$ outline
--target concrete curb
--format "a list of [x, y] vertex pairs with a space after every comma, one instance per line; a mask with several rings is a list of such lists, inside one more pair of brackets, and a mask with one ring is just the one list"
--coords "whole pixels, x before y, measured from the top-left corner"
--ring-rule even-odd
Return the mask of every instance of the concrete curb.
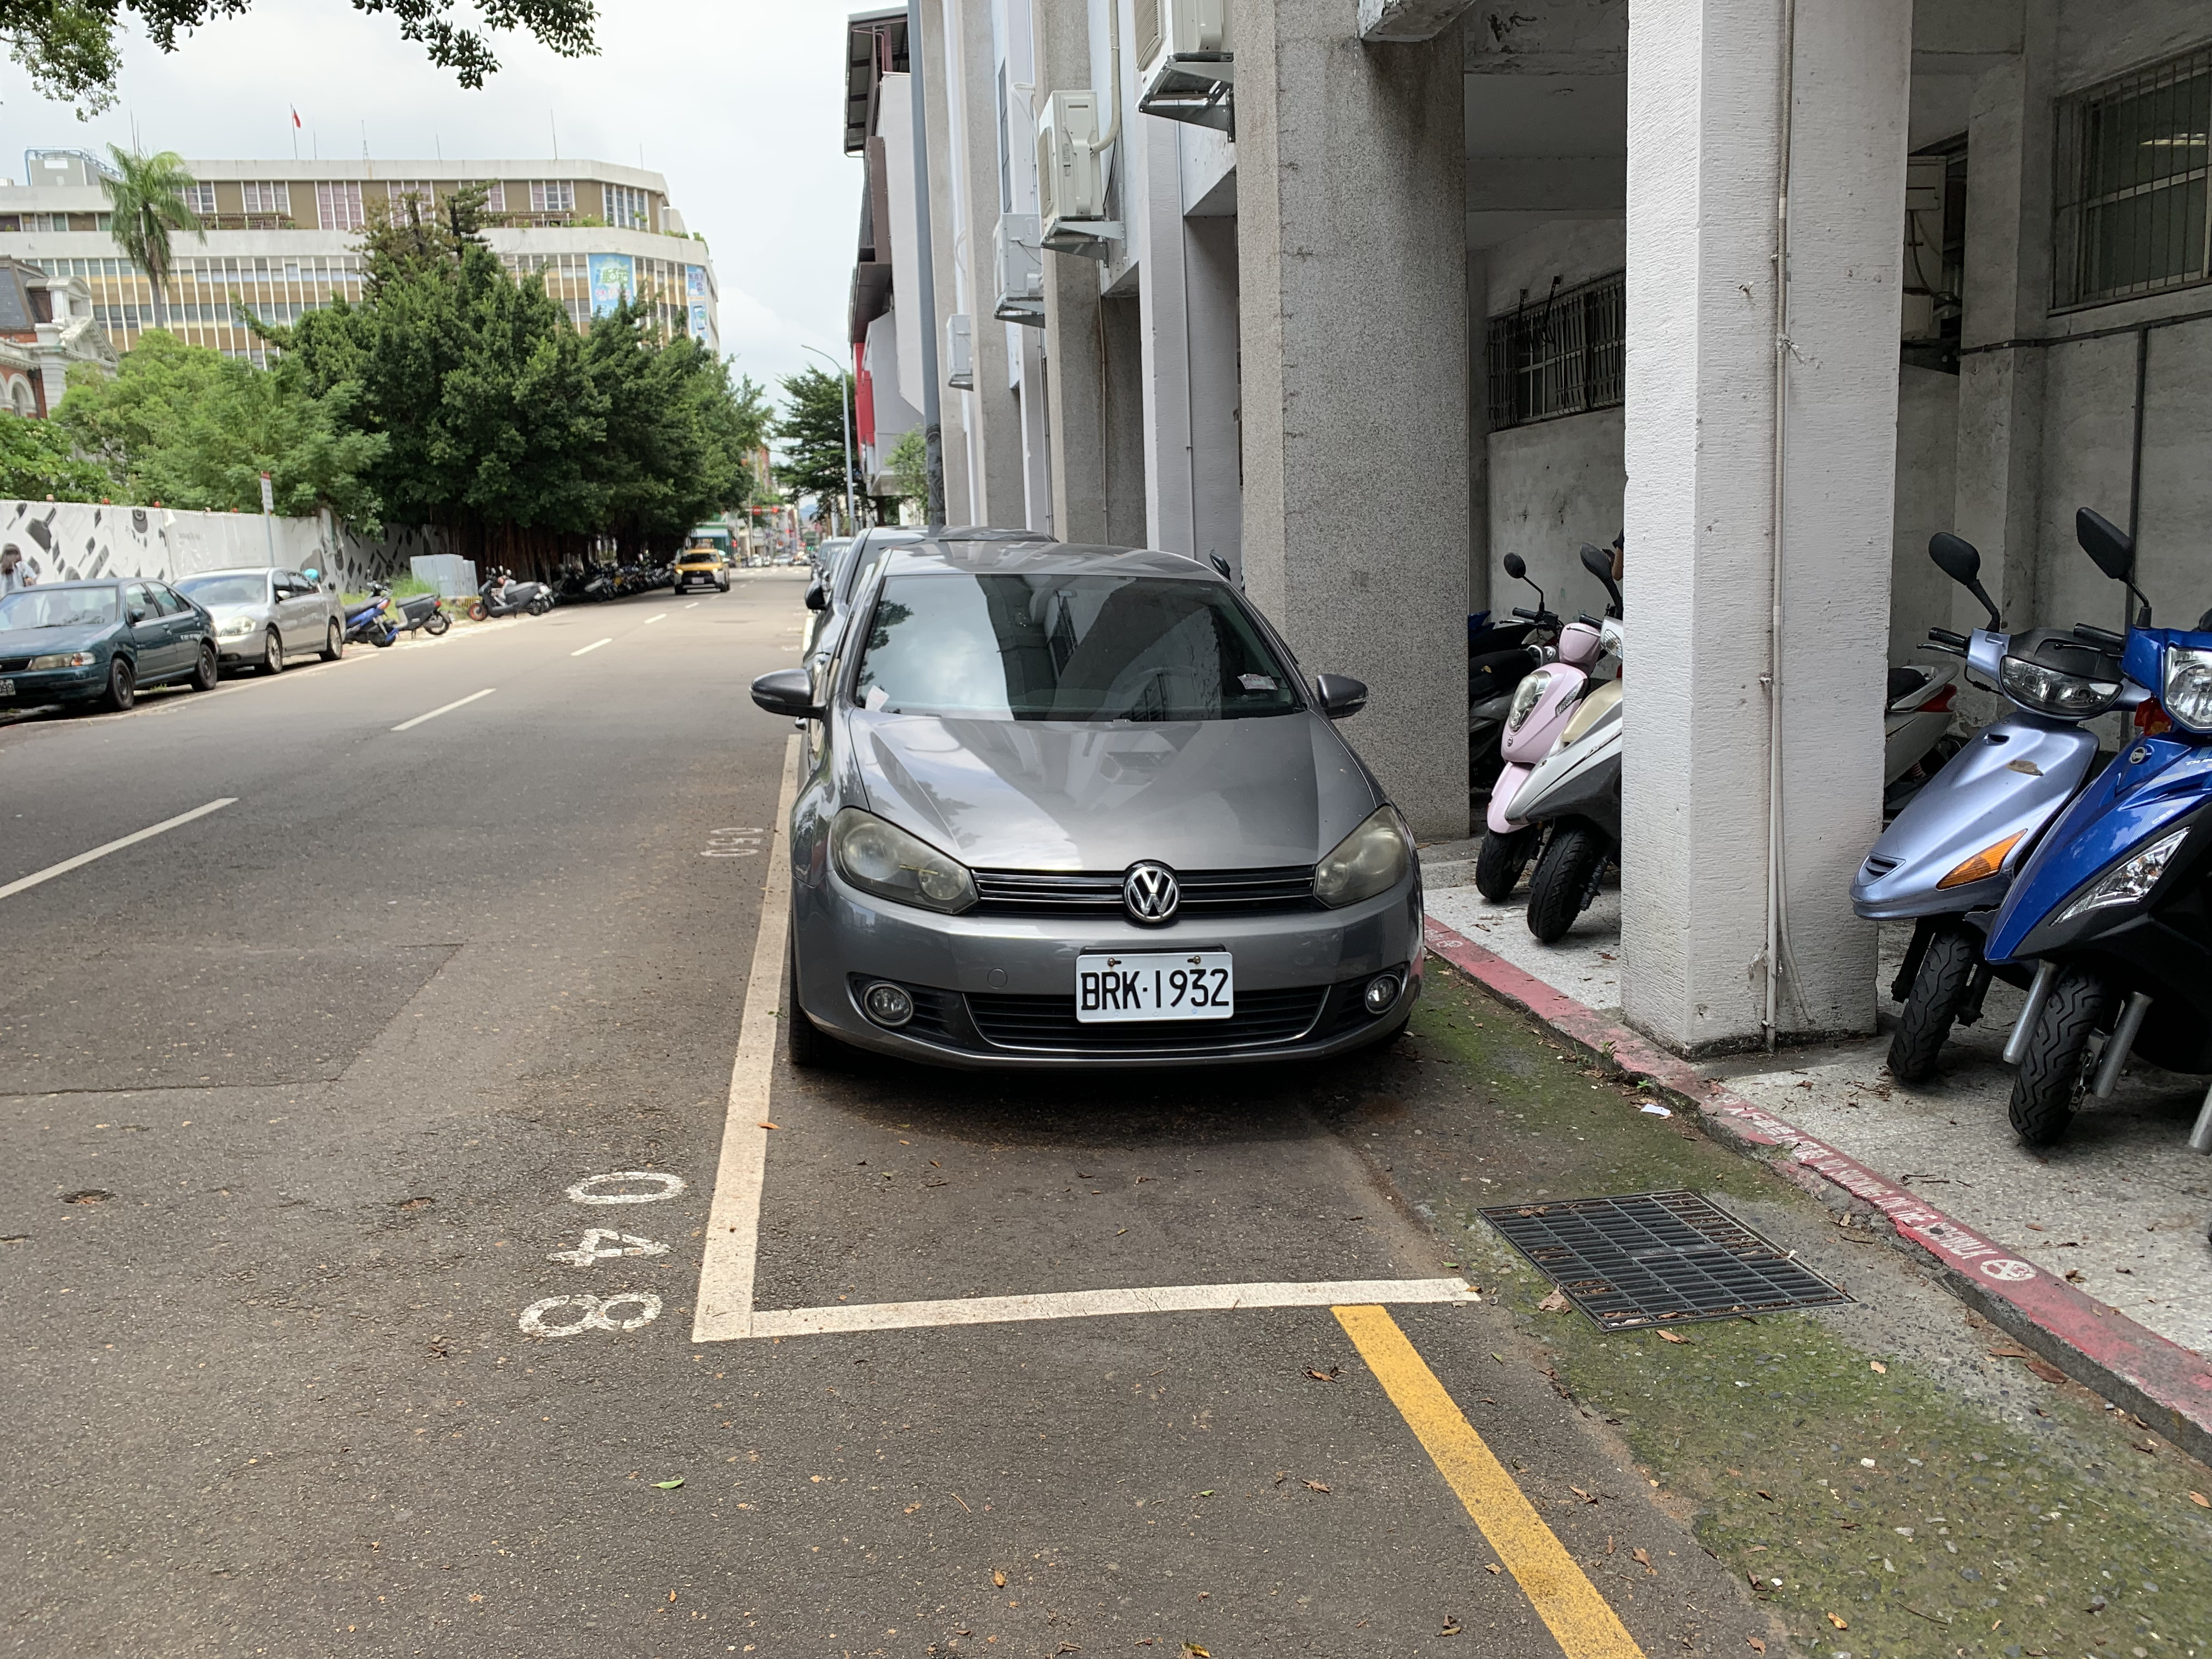
[[1604, 1066], [1656, 1088], [1696, 1114], [1714, 1139], [1771, 1165], [1829, 1206], [1890, 1222], [1897, 1243], [1936, 1268], [1944, 1285], [2028, 1348], [2114, 1404], [2125, 1408], [2199, 1462], [2212, 1463], [2212, 1364], [1928, 1205], [1922, 1197], [1705, 1077], [1692, 1065], [1665, 1052], [1431, 918], [1424, 930], [1430, 951], [1508, 1003], [1533, 1015]]

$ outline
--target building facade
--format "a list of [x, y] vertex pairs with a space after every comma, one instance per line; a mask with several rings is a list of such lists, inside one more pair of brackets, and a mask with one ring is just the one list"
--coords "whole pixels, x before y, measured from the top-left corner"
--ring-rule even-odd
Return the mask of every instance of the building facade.
[[[1224, 558], [1310, 667], [1355, 674], [1375, 688], [1357, 742], [1425, 839], [1468, 834], [1464, 617], [1526, 601], [1498, 561], [1518, 552], [1562, 613], [1603, 605], [1576, 554], [1626, 529], [1632, 694], [1626, 705], [1623, 972], [1626, 1017], [1688, 1052], [1874, 1024], [1875, 937], [1849, 913], [1848, 880], [1880, 829], [1884, 674], [1935, 626], [1981, 622], [1925, 558], [1936, 530], [1972, 540], [2011, 625], [2124, 621], [2121, 599], [2072, 545], [2074, 509], [2089, 505], [2136, 534], [2142, 586], [2178, 616], [2212, 603], [2202, 527], [2212, 516], [2212, 17], [2192, 0], [919, 0], [915, 42], [903, 9], [856, 15], [849, 32], [846, 147], [867, 160], [851, 326], [883, 450], [890, 364], [899, 422], [916, 419], [921, 339], [938, 341], [949, 518]], [[915, 225], [926, 207], [936, 307], [921, 314]]]
[[[163, 323], [188, 343], [265, 362], [266, 345], [251, 333], [240, 307], [268, 321], [285, 325], [336, 297], [358, 301], [362, 289], [357, 238], [374, 206], [401, 212], [411, 195], [426, 210], [467, 183], [489, 186], [486, 241], [514, 273], [538, 273], [580, 328], [624, 291], [647, 299], [655, 319], [670, 331], [695, 334], [720, 353], [717, 287], [708, 245], [687, 234], [661, 174], [595, 161], [191, 161], [189, 202], [205, 226], [205, 241], [186, 233], [173, 237], [175, 266], [162, 299]], [[75, 150], [32, 150], [25, 156], [26, 184], [0, 185], [0, 252], [87, 285], [96, 319], [121, 350], [155, 322], [150, 282], [114, 245], [99, 158]]]

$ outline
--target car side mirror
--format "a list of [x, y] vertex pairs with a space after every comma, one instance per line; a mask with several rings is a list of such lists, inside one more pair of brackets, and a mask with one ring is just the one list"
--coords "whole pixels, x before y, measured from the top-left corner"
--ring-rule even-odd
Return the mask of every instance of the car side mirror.
[[1930, 558], [1944, 574], [1964, 588], [1985, 607], [1992, 629], [2002, 627], [2001, 614], [1979, 580], [1980, 556], [1975, 546], [1951, 532], [1938, 532], [1930, 538], [1929, 551]]
[[1370, 694], [1366, 684], [1349, 677], [1330, 673], [1322, 673], [1316, 677], [1316, 690], [1324, 714], [1332, 720], [1350, 718], [1364, 708]]
[[828, 593], [817, 580], [809, 585], [805, 595], [805, 604], [808, 610], [819, 612], [828, 608]]
[[811, 677], [805, 669], [785, 669], [760, 676], [750, 684], [751, 697], [757, 706], [769, 714], [802, 719], [819, 719], [825, 711], [815, 702]]

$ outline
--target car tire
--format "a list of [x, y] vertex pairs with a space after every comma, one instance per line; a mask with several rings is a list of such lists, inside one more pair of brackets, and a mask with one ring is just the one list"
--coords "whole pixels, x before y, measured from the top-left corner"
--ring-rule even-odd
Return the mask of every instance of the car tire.
[[1940, 927], [1929, 940], [1888, 1051], [1888, 1066], [1893, 1077], [1905, 1083], [1922, 1083], [1935, 1075], [1938, 1056], [1968, 990], [1979, 955], [1973, 939], [1960, 927]]
[[264, 671], [272, 676], [283, 673], [286, 666], [284, 650], [280, 634], [275, 629], [270, 629], [265, 639]]
[[342, 659], [344, 651], [344, 641], [342, 628], [337, 621], [332, 619], [328, 627], [325, 643], [320, 653], [322, 660], [334, 662]]
[[1609, 850], [1607, 838], [1592, 825], [1571, 823], [1554, 830], [1531, 878], [1527, 916], [1528, 929], [1538, 940], [1548, 945], [1561, 939], [1592, 899]]
[[191, 690], [204, 691], [214, 690], [220, 678], [220, 664], [213, 644], [204, 644], [193, 673], [187, 684]]
[[2111, 1008], [2111, 994], [2099, 975], [2077, 967], [2061, 969], [2047, 994], [2015, 1075], [2008, 1112], [2015, 1133], [2030, 1146], [2049, 1146], [2063, 1138], [2086, 1085], [2088, 1037], [2104, 1024]]
[[820, 1030], [805, 1013], [799, 995], [795, 944], [787, 941], [784, 1014], [784, 1045], [786, 1060], [794, 1070], [819, 1070], [833, 1066], [844, 1052], [845, 1045]]
[[1477, 855], [1474, 884], [1484, 899], [1494, 903], [1504, 902], [1517, 887], [1541, 839], [1541, 826], [1533, 824], [1504, 834], [1486, 830]]
[[135, 671], [128, 661], [118, 656], [112, 663], [106, 689], [99, 700], [99, 707], [112, 712], [125, 712], [135, 704]]

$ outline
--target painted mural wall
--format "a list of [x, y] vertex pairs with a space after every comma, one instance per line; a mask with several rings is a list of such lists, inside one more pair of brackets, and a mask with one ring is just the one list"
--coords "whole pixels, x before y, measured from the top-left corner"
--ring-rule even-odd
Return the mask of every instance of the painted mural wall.
[[370, 580], [388, 580], [408, 572], [411, 557], [452, 551], [446, 532], [430, 527], [386, 526], [382, 536], [368, 537], [326, 516], [302, 519], [96, 504], [0, 500], [0, 546], [16, 545], [39, 580], [46, 581], [141, 575], [167, 580], [216, 569], [272, 566], [297, 569], [314, 566], [349, 591], [358, 591]]

